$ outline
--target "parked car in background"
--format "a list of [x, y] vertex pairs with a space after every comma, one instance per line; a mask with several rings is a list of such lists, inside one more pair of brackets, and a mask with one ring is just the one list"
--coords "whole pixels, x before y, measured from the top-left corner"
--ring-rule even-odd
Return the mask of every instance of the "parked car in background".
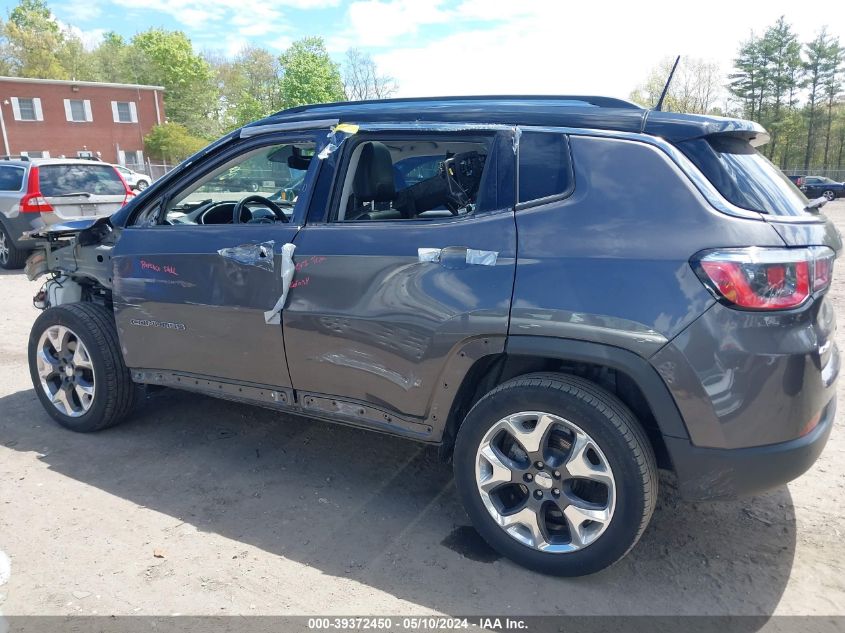
[[32, 230], [82, 217], [95, 218], [111, 215], [128, 201], [134, 195], [115, 167], [110, 164], [82, 159], [37, 159], [25, 157], [0, 159], [0, 269], [21, 269], [34, 243], [24, 233]]
[[150, 177], [143, 173], [134, 171], [124, 166], [118, 165], [114, 165], [115, 169], [121, 174], [131, 189], [142, 191], [148, 187], [151, 181]]
[[[452, 463], [459, 497], [478, 532], [496, 549], [519, 563], [545, 573], [580, 575], [598, 571], [622, 558], [640, 538], [652, 516], [658, 495], [658, 466], [675, 472], [678, 490], [689, 499], [731, 498], [779, 486], [806, 471], [819, 456], [834, 425], [840, 356], [834, 339], [835, 311], [827, 295], [841, 240], [826, 217], [807, 209], [807, 201], [755, 148], [769, 139], [756, 122], [644, 110], [625, 101], [600, 97], [444, 97], [295, 107], [224, 137], [157, 181], [112, 217], [44, 228], [43, 248], [28, 259], [27, 277], [49, 275], [34, 304], [43, 309], [29, 336], [29, 367], [37, 397], [56, 422], [79, 433], [114, 426], [132, 411], [145, 385], [170, 386], [410, 438], [436, 447]], [[268, 199], [287, 184], [304, 177], [295, 200]], [[355, 459], [393, 460], [391, 455], [357, 455]], [[243, 189], [241, 181], [260, 185], [259, 193]], [[413, 486], [420, 473], [401, 474]]]
[[806, 176], [801, 187], [808, 198], [812, 199], [824, 196], [829, 200], [845, 196], [845, 183], [835, 181], [827, 177], [813, 176]]

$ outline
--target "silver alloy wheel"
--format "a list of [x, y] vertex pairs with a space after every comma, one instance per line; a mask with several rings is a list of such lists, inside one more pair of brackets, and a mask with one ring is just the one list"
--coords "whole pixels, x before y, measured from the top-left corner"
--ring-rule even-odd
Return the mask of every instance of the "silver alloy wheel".
[[93, 404], [95, 393], [95, 380], [92, 360], [85, 345], [73, 331], [63, 325], [55, 325], [47, 328], [39, 339], [36, 354], [37, 370], [43, 390], [57, 410], [71, 417], [79, 417], [88, 411]]
[[139, 180], [136, 186], [139, 191], [142, 191], [148, 187], [148, 182], [144, 180]]
[[8, 244], [6, 236], [4, 231], [0, 229], [0, 263], [4, 264], [8, 263], [10, 256], [10, 248]]
[[602, 535], [612, 521], [616, 499], [616, 484], [609, 462], [593, 438], [575, 424], [559, 416], [543, 412], [529, 411], [516, 413], [500, 420], [486, 433], [479, 446], [476, 457], [476, 482], [481, 499], [494, 521], [514, 539], [536, 550], [553, 553], [568, 553], [587, 547]]
[[835, 198], [835, 194], [832, 190], [827, 190], [823, 192], [823, 196], [829, 201], [833, 201]]

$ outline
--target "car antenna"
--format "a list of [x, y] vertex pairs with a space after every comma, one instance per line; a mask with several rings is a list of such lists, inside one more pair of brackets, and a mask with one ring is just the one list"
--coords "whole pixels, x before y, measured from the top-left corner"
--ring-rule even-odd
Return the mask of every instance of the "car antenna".
[[657, 103], [652, 110], [656, 111], [661, 111], [663, 103], [674, 75], [675, 72], [680, 60], [680, 54], [676, 58], [663, 89], [659, 99]]

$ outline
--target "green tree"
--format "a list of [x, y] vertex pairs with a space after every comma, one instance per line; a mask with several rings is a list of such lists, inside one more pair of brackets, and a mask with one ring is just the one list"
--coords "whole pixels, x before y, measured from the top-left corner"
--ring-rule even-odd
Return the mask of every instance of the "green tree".
[[64, 35], [47, 6], [43, 0], [22, 0], [9, 14], [9, 20], [2, 25], [3, 49], [8, 71], [15, 76], [64, 79], [70, 78], [70, 74], [62, 63], [61, 51], [64, 41]]
[[819, 122], [819, 113], [818, 106], [823, 96], [823, 89], [831, 71], [830, 66], [830, 58], [832, 51], [832, 43], [824, 26], [815, 39], [805, 45], [806, 57], [804, 65], [806, 76], [803, 86], [808, 90], [806, 111], [807, 125], [807, 140], [804, 161], [804, 170], [809, 169], [817, 141], [816, 135]]
[[740, 100], [743, 105], [743, 115], [749, 119], [756, 120], [759, 115], [759, 109], [758, 104], [762, 102], [766, 81], [765, 56], [760, 39], [752, 33], [749, 39], [741, 44], [738, 54], [734, 61], [735, 71], [729, 75], [729, 83], [728, 87], [731, 93]]
[[153, 28], [135, 35], [131, 40], [132, 54], [143, 60], [143, 64], [131, 70], [136, 73], [138, 83], [163, 86], [166, 114], [169, 120], [183, 125], [194, 135], [205, 137], [215, 136], [218, 132], [215, 115], [218, 105], [218, 92], [209, 63], [201, 56], [195, 53], [191, 42], [183, 32]]
[[281, 94], [281, 68], [279, 59], [264, 49], [255, 47], [246, 47], [231, 61], [225, 60], [214, 64], [221, 93], [221, 115], [224, 129], [232, 129], [268, 115], [282, 108], [283, 104]]
[[149, 133], [144, 137], [145, 150], [150, 157], [172, 163], [178, 163], [207, 145], [207, 141], [191, 134], [185, 126], [177, 123], [165, 123], [153, 127]]
[[8, 21], [0, 24], [0, 72], [11, 75], [40, 78], [88, 80], [95, 79], [94, 65], [91, 52], [85, 49], [81, 40], [69, 29], [62, 29], [43, 0], [20, 0], [19, 4], [9, 12]]
[[822, 163], [823, 167], [829, 167], [829, 152], [831, 147], [832, 131], [834, 116], [834, 108], [842, 90], [842, 64], [845, 57], [845, 48], [840, 46], [838, 38], [833, 38], [829, 43], [824, 71], [824, 76], [822, 84], [823, 94], [826, 100], [826, 132]]
[[767, 29], [760, 44], [764, 52], [762, 56], [769, 64], [764, 74], [768, 83], [763, 87], [763, 104], [759, 116], [761, 121], [770, 132], [771, 141], [764, 149], [770, 158], [774, 159], [781, 133], [790, 112], [795, 107], [795, 95], [802, 67], [801, 58], [801, 46], [795, 34], [782, 15], [774, 25]]
[[836, 123], [834, 129], [838, 147], [836, 160], [833, 164], [835, 168], [840, 170], [845, 168], [845, 140], [845, 102], [836, 105], [834, 109], [835, 113], [834, 115]]
[[140, 83], [142, 70], [148, 62], [145, 53], [137, 47], [132, 46], [120, 35], [114, 32], [108, 32], [104, 36], [92, 54], [96, 76], [99, 81], [122, 83]]
[[70, 79], [85, 80], [97, 80], [96, 63], [92, 52], [86, 49], [81, 39], [73, 33], [65, 32], [60, 45], [59, 52], [61, 63]]
[[58, 25], [55, 21], [46, 3], [42, 0], [20, 0], [19, 4], [9, 13], [9, 22], [22, 29], [50, 31], [58, 35], [60, 30]]
[[294, 42], [279, 58], [282, 71], [281, 88], [282, 103], [285, 108], [305, 104], [330, 102], [343, 100], [345, 96], [339, 66], [331, 60], [325, 48], [322, 38], [316, 37], [309, 37]]

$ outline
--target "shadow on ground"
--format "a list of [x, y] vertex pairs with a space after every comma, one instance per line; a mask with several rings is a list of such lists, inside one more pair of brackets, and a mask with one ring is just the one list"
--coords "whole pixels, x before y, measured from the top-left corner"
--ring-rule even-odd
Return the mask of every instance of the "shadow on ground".
[[594, 576], [577, 579], [548, 578], [531, 573], [493, 555], [475, 537], [454, 493], [449, 466], [439, 462], [433, 450], [402, 440], [167, 389], [152, 396], [130, 421], [112, 430], [83, 436], [62, 430], [47, 417], [30, 389], [0, 398], [0, 444], [18, 451], [36, 451], [53, 471], [212, 532], [312, 566], [327, 574], [351, 578], [426, 608], [454, 614], [488, 613], [726, 614], [771, 615], [779, 601], [792, 568], [796, 539], [795, 515], [786, 487], [757, 498], [732, 503], [688, 504], [679, 501], [669, 478], [664, 477], [658, 509], [640, 544], [618, 565]]

